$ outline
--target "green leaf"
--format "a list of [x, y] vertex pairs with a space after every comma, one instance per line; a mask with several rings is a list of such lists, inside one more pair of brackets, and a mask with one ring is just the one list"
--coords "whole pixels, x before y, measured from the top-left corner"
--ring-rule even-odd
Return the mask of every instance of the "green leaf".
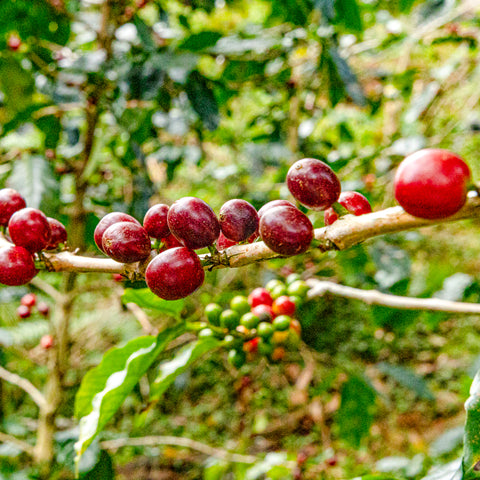
[[385, 362], [381, 362], [377, 366], [381, 372], [391, 377], [401, 385], [414, 392], [421, 399], [433, 401], [435, 398], [424, 379], [419, 376], [409, 369], [405, 367], [396, 365], [392, 365]]
[[19, 191], [25, 198], [27, 206], [40, 209], [47, 215], [53, 216], [58, 212], [59, 196], [59, 187], [53, 172], [52, 166], [44, 157], [36, 155], [37, 156], [29, 156], [15, 161], [12, 173], [8, 181], [9, 186]]
[[159, 373], [152, 385], [150, 399], [152, 401], [157, 401], [163, 394], [175, 379], [179, 375], [186, 371], [195, 361], [206, 353], [221, 346], [221, 341], [211, 337], [195, 341], [179, 351], [173, 359], [161, 363], [159, 367]]
[[480, 478], [480, 390], [480, 371], [478, 371], [475, 376], [470, 389], [470, 395], [465, 404], [466, 416], [464, 443], [464, 448], [462, 464], [463, 472], [463, 479], [466, 480], [473, 478]]
[[335, 7], [337, 14], [336, 22], [343, 24], [346, 28], [360, 33], [363, 29], [362, 20], [359, 7], [356, 0], [336, 0]]
[[181, 299], [172, 301], [168, 301], [160, 298], [151, 292], [151, 290], [147, 288], [139, 289], [133, 289], [127, 288], [122, 295], [122, 301], [124, 304], [129, 303], [134, 303], [143, 308], [152, 309], [164, 314], [169, 315], [178, 319], [185, 306], [185, 300]]
[[[9, 114], [8, 120], [11, 120], [17, 113], [27, 109], [31, 104], [34, 91], [34, 80], [32, 72], [27, 71], [15, 59], [8, 57], [3, 57], [0, 63], [0, 88], [4, 94], [4, 103]], [[4, 4], [9, 2], [0, 2]], [[9, 18], [7, 17], [0, 17], [1, 18]]]
[[193, 34], [188, 37], [180, 44], [178, 48], [184, 50], [194, 51], [195, 52], [203, 50], [210, 47], [213, 47], [222, 36], [220, 33], [211, 31], [205, 31], [197, 34]]
[[209, 130], [214, 131], [218, 126], [220, 119], [218, 105], [208, 82], [199, 72], [195, 71], [190, 74], [186, 86], [186, 92], [194, 110], [199, 116], [205, 127]]
[[136, 26], [139, 37], [141, 41], [143, 47], [148, 51], [156, 51], [156, 46], [152, 36], [152, 30], [138, 15], [134, 17], [134, 25]]
[[83, 453], [120, 407], [125, 399], [158, 356], [172, 340], [185, 331], [184, 325], [178, 325], [161, 332], [157, 337], [151, 336], [140, 337], [128, 342], [124, 347], [114, 348], [105, 354], [100, 364], [85, 375], [75, 399], [75, 414], [79, 421], [79, 439], [75, 446], [77, 454], [76, 460], [77, 464]]
[[341, 404], [337, 416], [337, 421], [339, 428], [340, 437], [354, 447], [358, 447], [363, 437], [367, 435], [372, 424], [376, 398], [376, 392], [361, 376], [352, 376], [343, 384], [341, 392]]
[[432, 467], [425, 477], [422, 478], [422, 480], [462, 480], [462, 467], [460, 459], [456, 459], [444, 465], [436, 466]]
[[404, 13], [408, 13], [411, 9], [416, 0], [400, 0], [399, 9], [400, 7], [400, 12]]

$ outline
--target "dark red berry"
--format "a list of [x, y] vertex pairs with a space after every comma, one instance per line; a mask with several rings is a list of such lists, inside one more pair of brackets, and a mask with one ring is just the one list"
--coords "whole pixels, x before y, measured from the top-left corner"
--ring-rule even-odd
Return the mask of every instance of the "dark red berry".
[[221, 231], [216, 243], [217, 248], [220, 252], [221, 251], [232, 246], [237, 244], [237, 242], [233, 240], [228, 239]]
[[113, 280], [120, 283], [124, 281], [125, 279], [126, 278], [122, 275], [118, 273], [116, 273], [112, 275]]
[[328, 207], [324, 212], [324, 222], [326, 226], [328, 226], [334, 223], [339, 217], [338, 215], [332, 207]]
[[219, 221], [221, 230], [226, 237], [237, 242], [245, 241], [257, 230], [259, 221], [257, 211], [251, 204], [244, 200], [240, 199], [233, 199], [226, 202], [221, 208], [219, 214]]
[[49, 243], [45, 249], [49, 250], [57, 249], [60, 244], [66, 244], [67, 240], [67, 232], [63, 224], [57, 220], [48, 216], [47, 218], [50, 228], [51, 234]]
[[272, 322], [275, 317], [275, 315], [271, 306], [266, 304], [259, 304], [252, 308], [252, 313], [257, 316], [260, 320], [260, 322]]
[[10, 286], [18, 286], [28, 283], [37, 273], [32, 255], [29, 251], [22, 247], [12, 246], [9, 246], [0, 248], [0, 283]]
[[105, 231], [112, 225], [119, 222], [131, 222], [140, 225], [140, 223], [133, 217], [125, 213], [121, 212], [113, 212], [106, 215], [100, 220], [95, 229], [94, 234], [94, 240], [97, 246], [100, 250], [104, 252], [102, 242], [102, 238]]
[[283, 295], [274, 300], [272, 305], [272, 309], [275, 315], [285, 315], [290, 316], [294, 314], [296, 307], [295, 303], [291, 300], [289, 296]]
[[288, 206], [295, 207], [295, 206], [292, 202], [285, 200], [280, 200], [282, 199], [278, 200], [274, 200], [269, 202], [264, 205], [259, 209], [258, 214], [259, 219], [262, 217], [265, 212], [272, 208], [279, 206]]
[[309, 247], [314, 235], [313, 227], [307, 216], [298, 209], [294, 207], [279, 206], [269, 210], [260, 218], [260, 235], [265, 244], [273, 251], [282, 255], [296, 255], [305, 252]]
[[166, 237], [170, 235], [170, 231], [168, 227], [167, 218], [169, 208], [168, 205], [162, 204], [156, 204], [149, 209], [145, 215], [143, 222], [143, 226], [147, 232], [150, 237], [157, 239], [161, 239]]
[[248, 299], [249, 304], [253, 308], [259, 305], [266, 305], [271, 306], [273, 302], [270, 292], [264, 288], [260, 287], [257, 287], [249, 294]]
[[47, 350], [53, 347], [54, 343], [54, 339], [52, 335], [47, 334], [47, 335], [42, 336], [41, 340], [40, 341], [40, 345], [43, 349]]
[[348, 212], [356, 216], [358, 216], [372, 212], [372, 209], [368, 199], [358, 192], [352, 191], [345, 191], [340, 194], [338, 201]]
[[50, 308], [48, 304], [45, 302], [39, 302], [37, 306], [37, 309], [39, 313], [43, 316], [47, 317], [48, 316], [50, 312]]
[[102, 244], [104, 252], [116, 261], [124, 263], [131, 263], [143, 260], [149, 256], [151, 249], [150, 239], [146, 231], [141, 225], [129, 221], [125, 222], [119, 222], [112, 225], [104, 232], [102, 239]]
[[167, 219], [169, 228], [173, 235], [187, 247], [193, 250], [203, 248], [213, 244], [217, 239], [220, 233], [220, 226], [214, 212], [208, 204], [199, 198], [193, 197], [185, 197], [178, 200], [172, 204], [169, 210]]
[[309, 208], [320, 210], [324, 210], [332, 205], [338, 200], [341, 189], [340, 183], [336, 175], [330, 167], [325, 163], [319, 160], [311, 158], [305, 158], [294, 163], [290, 168], [287, 174], [287, 186], [292, 195], [303, 205]]
[[186, 297], [191, 294], [201, 286], [204, 280], [204, 272], [198, 255], [193, 251], [185, 247], [176, 247], [160, 253], [149, 263], [145, 273], [145, 279], [148, 286], [153, 293], [166, 300], [174, 300]]
[[16, 34], [11, 33], [13, 34], [10, 34], [7, 40], [7, 45], [9, 49], [13, 51], [17, 51], [20, 47], [21, 45], [21, 41], [20, 37]]
[[441, 149], [424, 149], [406, 157], [398, 167], [394, 181], [395, 198], [407, 213], [420, 218], [431, 219], [445, 218], [454, 214], [462, 208], [466, 200], [468, 186], [470, 179], [470, 169], [462, 158], [449, 151]]
[[0, 189], [0, 225], [7, 226], [11, 216], [17, 211], [26, 207], [26, 203], [24, 199], [16, 190], [9, 188]]
[[29, 308], [32, 308], [36, 303], [36, 295], [33, 293], [27, 293], [22, 297], [20, 301], [21, 305], [23, 305]]
[[169, 249], [177, 247], [180, 247], [185, 246], [173, 235], [171, 234], [166, 237], [161, 239], [164, 245], [163, 251], [164, 250]]
[[31, 308], [27, 306], [23, 305], [20, 305], [17, 309], [17, 316], [23, 319], [30, 317], [31, 313]]
[[49, 244], [51, 234], [49, 224], [47, 218], [44, 213], [37, 209], [31, 208], [24, 208], [14, 213], [11, 217], [8, 224], [8, 229], [11, 240], [15, 245], [23, 247], [31, 252], [37, 252], [45, 248]]

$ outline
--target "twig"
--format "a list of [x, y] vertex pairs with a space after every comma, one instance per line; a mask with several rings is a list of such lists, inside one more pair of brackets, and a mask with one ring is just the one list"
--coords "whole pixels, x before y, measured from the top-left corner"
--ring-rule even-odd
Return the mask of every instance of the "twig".
[[149, 322], [148, 317], [144, 311], [139, 306], [134, 303], [127, 303], [125, 306], [134, 316], [140, 324], [144, 332], [149, 335], [154, 335], [158, 334], [158, 330]]
[[26, 379], [18, 375], [7, 370], [0, 366], [0, 378], [8, 382], [17, 386], [25, 391], [32, 399], [36, 403], [39, 408], [47, 408], [46, 400], [43, 394], [30, 382]]
[[35, 277], [30, 283], [35, 287], [51, 297], [55, 302], [61, 301], [63, 298], [63, 294], [50, 284], [39, 278]]
[[310, 279], [306, 282], [312, 287], [307, 296], [311, 298], [322, 296], [327, 293], [347, 298], [359, 300], [368, 304], [385, 306], [397, 309], [439, 311], [448, 313], [471, 314], [480, 314], [480, 305], [472, 303], [450, 301], [437, 298], [425, 298], [427, 299], [398, 296], [389, 294], [385, 294], [377, 290], [364, 290], [337, 284], [332, 282]]
[[171, 445], [193, 449], [205, 454], [211, 456], [230, 462], [252, 464], [259, 460], [257, 457], [250, 455], [245, 455], [234, 453], [207, 445], [197, 441], [182, 437], [168, 436], [146, 436], [148, 437], [126, 438], [122, 438], [100, 442], [101, 449], [114, 450], [126, 446], [144, 446]]
[[11, 435], [0, 432], [0, 442], [6, 443], [10, 443], [14, 445], [24, 452], [28, 454], [29, 456], [33, 456], [34, 451], [34, 447], [27, 443]]

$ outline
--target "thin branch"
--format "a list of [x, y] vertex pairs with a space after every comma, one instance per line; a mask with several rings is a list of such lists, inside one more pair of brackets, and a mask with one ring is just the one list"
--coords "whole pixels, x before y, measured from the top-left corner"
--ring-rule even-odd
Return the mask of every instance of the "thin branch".
[[168, 436], [146, 436], [148, 437], [126, 438], [122, 438], [100, 442], [101, 449], [114, 450], [126, 446], [145, 446], [170, 445], [193, 449], [207, 455], [221, 459], [228, 462], [252, 464], [260, 459], [251, 455], [245, 455], [234, 453], [207, 445], [197, 441], [182, 437]]
[[5, 443], [10, 443], [14, 445], [24, 452], [28, 454], [29, 456], [33, 457], [34, 451], [34, 447], [27, 443], [11, 435], [0, 432], [0, 442]]
[[48, 406], [46, 400], [44, 396], [32, 383], [16, 374], [9, 371], [0, 366], [0, 378], [8, 382], [17, 386], [25, 391], [32, 399], [36, 403], [39, 408], [47, 408]]
[[134, 316], [140, 324], [144, 332], [149, 335], [154, 335], [158, 334], [158, 330], [151, 324], [145, 312], [137, 304], [133, 303], [127, 303], [125, 306]]
[[437, 298], [417, 298], [398, 296], [389, 294], [385, 294], [376, 290], [364, 290], [341, 285], [328, 281], [322, 281], [314, 279], [310, 279], [306, 282], [312, 287], [307, 296], [311, 298], [322, 296], [327, 293], [347, 298], [359, 300], [370, 305], [377, 305], [406, 310], [418, 310], [437, 311], [449, 313], [466, 314], [480, 314], [480, 304], [450, 301]]
[[29, 282], [35, 287], [51, 297], [55, 302], [60, 302], [63, 298], [63, 294], [50, 284], [39, 278], [36, 277]]

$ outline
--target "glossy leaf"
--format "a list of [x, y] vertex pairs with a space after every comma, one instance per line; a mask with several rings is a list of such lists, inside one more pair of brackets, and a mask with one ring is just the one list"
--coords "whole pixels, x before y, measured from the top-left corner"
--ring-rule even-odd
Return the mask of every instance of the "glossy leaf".
[[115, 348], [106, 353], [98, 366], [88, 372], [83, 379], [75, 400], [75, 414], [79, 421], [80, 432], [78, 441], [75, 446], [77, 454], [77, 462], [83, 453], [120, 407], [133, 388], [170, 341], [177, 337], [184, 332], [183, 324], [168, 329], [160, 333], [157, 337], [147, 336], [136, 338], [122, 347]]
[[188, 37], [179, 45], [179, 49], [192, 51], [196, 52], [214, 46], [217, 42], [222, 36], [219, 32], [205, 31], [197, 34], [193, 34]]
[[215, 130], [218, 126], [220, 119], [218, 106], [212, 90], [206, 79], [199, 72], [193, 72], [189, 77], [186, 86], [186, 91], [191, 104], [196, 113], [198, 114], [205, 127], [209, 130]]
[[185, 306], [185, 300], [183, 299], [172, 301], [164, 300], [153, 294], [150, 289], [146, 288], [141, 289], [126, 289], [122, 296], [122, 301], [124, 304], [129, 303], [134, 303], [141, 307], [156, 310], [157, 312], [172, 316], [179, 319], [181, 313]]
[[480, 477], [480, 388], [480, 370], [475, 376], [470, 389], [470, 395], [465, 404], [466, 416], [464, 443], [464, 450], [462, 463], [463, 473], [463, 479], [467, 480]]
[[359, 5], [358, 5], [356, 0], [336, 0], [335, 5], [337, 15], [336, 22], [343, 24], [346, 28], [357, 32], [361, 32], [363, 28]]
[[194, 342], [181, 349], [175, 356], [175, 357], [160, 364], [158, 376], [152, 384], [150, 397], [151, 401], [157, 401], [172, 383], [176, 377], [188, 369], [195, 361], [206, 353], [219, 347], [221, 343], [220, 340], [213, 338], [205, 338]]

